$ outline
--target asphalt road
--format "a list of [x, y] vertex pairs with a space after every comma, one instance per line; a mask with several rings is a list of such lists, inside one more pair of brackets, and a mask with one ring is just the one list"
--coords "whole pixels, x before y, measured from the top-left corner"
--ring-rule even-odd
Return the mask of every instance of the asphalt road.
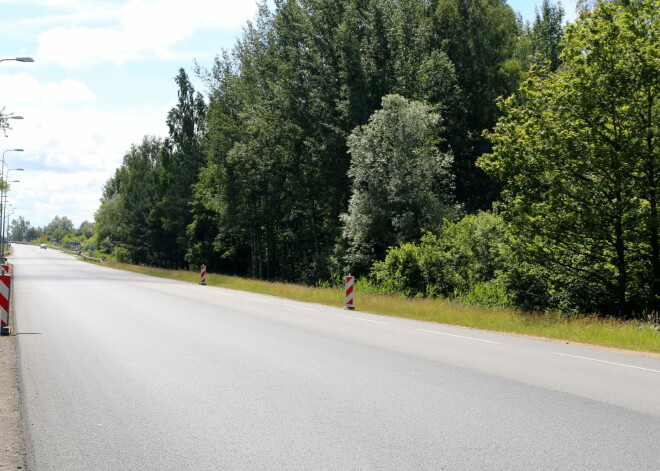
[[221, 469], [502, 470], [660, 470], [660, 363], [658, 359], [466, 329], [372, 315], [241, 292], [158, 279], [87, 264], [57, 251], [14, 245], [14, 294], [29, 470], [217, 470]]

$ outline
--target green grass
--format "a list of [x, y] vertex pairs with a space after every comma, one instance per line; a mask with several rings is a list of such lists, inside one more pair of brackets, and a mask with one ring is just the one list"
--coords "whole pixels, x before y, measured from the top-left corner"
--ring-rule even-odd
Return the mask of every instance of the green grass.
[[[604, 319], [593, 316], [567, 316], [539, 313], [523, 313], [510, 309], [492, 309], [475, 307], [440, 299], [411, 299], [398, 296], [361, 293], [358, 282], [356, 286], [355, 304], [358, 311], [417, 320], [556, 339], [630, 350], [649, 352], [660, 354], [660, 330], [651, 324], [638, 321], [621, 321], [614, 319]], [[344, 294], [342, 288], [327, 288], [309, 287], [294, 284], [271, 282], [213, 274], [207, 274], [207, 285], [259, 293], [307, 302], [339, 307], [344, 305]], [[160, 269], [108, 262], [107, 266], [154, 276], [195, 283], [199, 282], [199, 272]]]

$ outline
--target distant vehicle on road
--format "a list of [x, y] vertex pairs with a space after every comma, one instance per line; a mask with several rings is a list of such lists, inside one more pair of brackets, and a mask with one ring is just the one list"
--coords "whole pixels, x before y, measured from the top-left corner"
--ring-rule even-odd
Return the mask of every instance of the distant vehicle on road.
[[40, 247], [42, 249], [47, 249], [47, 245], [45, 244], [41, 244]]

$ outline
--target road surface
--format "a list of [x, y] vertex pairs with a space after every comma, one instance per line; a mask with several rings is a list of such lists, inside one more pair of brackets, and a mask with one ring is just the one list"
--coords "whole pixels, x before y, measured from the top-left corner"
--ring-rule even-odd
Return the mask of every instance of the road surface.
[[54, 250], [14, 245], [14, 295], [29, 470], [210, 470], [229, 469], [270, 470], [357, 469], [366, 470], [660, 470], [660, 360], [552, 342], [366, 314], [237, 291], [159, 279], [88, 264]]

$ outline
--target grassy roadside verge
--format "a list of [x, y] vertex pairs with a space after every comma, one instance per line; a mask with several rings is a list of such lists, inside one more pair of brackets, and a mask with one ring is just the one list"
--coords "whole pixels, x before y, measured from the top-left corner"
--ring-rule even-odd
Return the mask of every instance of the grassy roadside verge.
[[[660, 332], [649, 324], [636, 321], [624, 322], [612, 319], [600, 319], [592, 316], [570, 317], [547, 314], [528, 314], [509, 309], [491, 309], [474, 307], [437, 299], [416, 299], [361, 293], [358, 286], [355, 296], [356, 309], [363, 312], [504, 332], [535, 336], [623, 349], [660, 354]], [[205, 282], [209, 285], [270, 295], [307, 302], [339, 307], [343, 307], [344, 297], [342, 289], [309, 287], [292, 284], [270, 282], [213, 274], [208, 274]], [[195, 272], [160, 269], [108, 262], [106, 266], [144, 274], [195, 283], [199, 283], [199, 274]]]

